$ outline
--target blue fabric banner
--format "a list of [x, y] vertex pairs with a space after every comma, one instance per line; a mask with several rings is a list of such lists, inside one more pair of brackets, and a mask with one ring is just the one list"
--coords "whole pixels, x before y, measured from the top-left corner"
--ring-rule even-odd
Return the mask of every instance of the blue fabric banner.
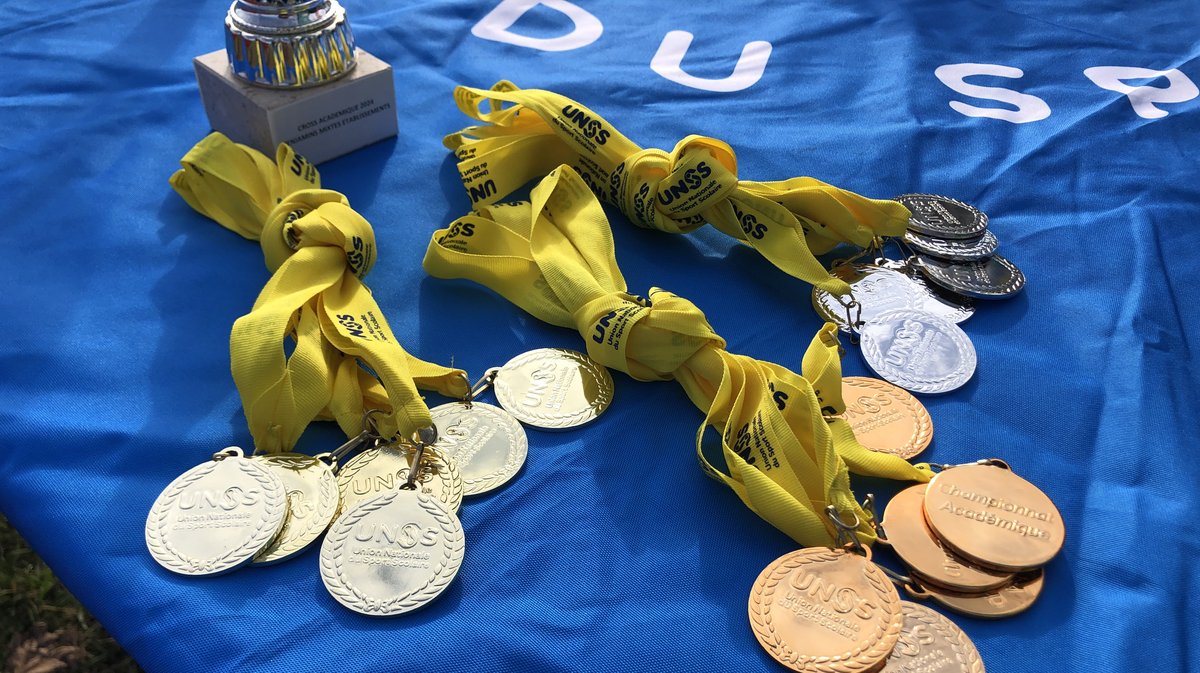
[[[937, 428], [928, 459], [951, 463], [998, 455], [1055, 499], [1067, 525], [1066, 549], [1048, 567], [1044, 595], [1028, 613], [999, 623], [953, 617], [976, 642], [991, 672], [1197, 670], [1199, 461], [1194, 450], [1200, 373], [1192, 350], [1200, 321], [1200, 97], [1200, 3], [894, 1], [690, 3], [504, 0], [385, 3], [346, 1], [359, 44], [395, 67], [400, 135], [320, 166], [325, 186], [343, 192], [377, 230], [380, 261], [366, 280], [404, 345], [422, 358], [462, 367], [475, 375], [533, 346], [581, 347], [577, 335], [538, 323], [481, 286], [426, 278], [419, 264], [431, 231], [470, 209], [442, 136], [466, 125], [450, 95], [457, 83], [487, 87], [499, 79], [560, 92], [590, 106], [641, 145], [668, 148], [690, 132], [721, 138], [737, 149], [741, 177], [761, 181], [808, 175], [875, 197], [933, 191], [971, 202], [988, 213], [1004, 254], [1022, 267], [1030, 282], [1021, 297], [981, 305], [965, 327], [979, 352], [978, 374], [963, 390], [925, 400]], [[148, 507], [167, 482], [223, 446], [250, 443], [229, 368], [228, 333], [269, 277], [258, 247], [194, 213], [166, 184], [182, 155], [208, 132], [190, 58], [220, 48], [226, 3], [65, 2], [0, 4], [0, 172], [6, 186], [0, 204], [0, 508], [79, 598], [148, 671], [783, 671], [758, 647], [746, 620], [747, 591], [761, 568], [795, 546], [697, 468], [691, 442], [701, 417], [674, 383], [642, 384], [618, 374], [613, 408], [583, 431], [555, 434], [530, 431], [529, 463], [508, 487], [464, 504], [467, 557], [454, 585], [429, 608], [397, 619], [373, 620], [341, 609], [320, 584], [315, 548], [287, 563], [204, 580], [176, 576], [156, 566], [145, 549], [143, 526]], [[619, 260], [634, 293], [658, 285], [694, 300], [734, 351], [796, 367], [818, 324], [808, 288], [711, 228], [683, 238], [639, 229], [610, 211]], [[315, 454], [340, 442], [332, 423], [308, 431], [300, 449]], [[858, 480], [856, 492], [888, 495], [900, 485]], [[849, 376], [869, 373], [853, 347], [843, 361]]]

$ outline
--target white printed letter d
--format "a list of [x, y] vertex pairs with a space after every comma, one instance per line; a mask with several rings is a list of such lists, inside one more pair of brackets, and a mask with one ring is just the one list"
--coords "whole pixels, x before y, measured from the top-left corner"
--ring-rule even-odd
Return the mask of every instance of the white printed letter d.
[[[596, 16], [566, 0], [503, 0], [471, 29], [472, 34], [480, 38], [545, 51], [566, 51], [588, 46], [599, 38], [603, 31], [603, 25]], [[517, 34], [509, 30], [522, 16], [539, 4], [566, 15], [574, 25], [573, 31], [565, 35], [549, 38], [538, 38]]]

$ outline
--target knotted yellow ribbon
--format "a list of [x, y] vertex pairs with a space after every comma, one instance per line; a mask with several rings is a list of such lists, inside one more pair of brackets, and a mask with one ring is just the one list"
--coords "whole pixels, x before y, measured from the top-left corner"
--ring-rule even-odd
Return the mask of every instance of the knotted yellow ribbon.
[[[803, 377], [782, 366], [727, 352], [725, 341], [713, 331], [702, 312], [688, 300], [654, 287], [645, 299], [630, 294], [616, 261], [612, 235], [601, 206], [582, 178], [568, 165], [552, 171], [532, 192], [532, 203], [485, 206], [434, 233], [423, 263], [428, 273], [439, 278], [467, 278], [486, 285], [542, 321], [578, 330], [592, 359], [642, 380], [677, 380], [706, 417], [697, 435], [696, 448], [701, 464], [710, 475], [728, 485], [752, 510], [803, 545], [829, 545], [837, 535], [824, 513], [826, 504], [861, 518], [860, 537], [867, 541], [875, 539], [869, 520], [850, 492], [847, 465], [864, 474], [925, 482], [931, 477], [927, 466], [914, 466], [895, 456], [871, 452], [858, 444], [844, 421], [825, 418], [844, 411], [837, 329], [828, 323], [814, 338], [803, 360]], [[719, 433], [727, 474], [711, 463], [703, 452], [703, 436], [710, 425]]]
[[753, 182], [738, 179], [736, 155], [731, 147], [718, 139], [695, 135], [683, 138], [670, 153], [657, 149], [643, 149], [621, 134], [599, 115], [570, 98], [544, 90], [522, 90], [508, 81], [500, 81], [490, 91], [458, 86], [454, 95], [459, 108], [470, 117], [486, 123], [448, 135], [443, 142], [458, 156], [460, 177], [475, 205], [493, 204], [531, 180], [542, 177], [561, 164], [573, 165], [594, 192], [619, 209], [637, 225], [671, 233], [687, 233], [708, 222], [724, 233], [745, 242], [786, 273], [837, 295], [849, 294], [846, 282], [830, 275], [814, 255], [824, 254], [843, 242], [866, 248], [876, 237], [903, 235], [911, 213], [896, 201], [870, 199], [811, 178], [799, 177], [777, 182]]
[[[362, 280], [377, 260], [372, 226], [350, 207], [345, 195], [321, 188], [318, 170], [285, 144], [279, 146], [275, 161], [216, 132], [196, 145], [181, 159], [182, 168], [171, 177], [171, 185], [194, 209], [248, 239], [259, 241], [271, 276], [248, 314], [235, 321], [230, 338], [232, 371], [257, 451], [271, 453], [291, 450], [311, 420], [332, 417], [349, 436], [359, 434], [365, 409], [380, 409], [386, 412], [375, 424], [383, 436], [406, 436], [433, 423], [416, 387], [432, 389], [451, 397], [464, 397], [469, 388], [465, 372], [418, 360], [402, 348]], [[288, 336], [295, 340], [293, 352], [286, 356], [283, 343]]]

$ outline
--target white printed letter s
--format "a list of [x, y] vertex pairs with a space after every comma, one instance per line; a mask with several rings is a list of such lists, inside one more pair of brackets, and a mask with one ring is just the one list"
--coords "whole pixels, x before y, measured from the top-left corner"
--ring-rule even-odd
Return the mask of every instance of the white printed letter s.
[[999, 119], [1017, 124], [1037, 121], [1050, 117], [1051, 109], [1045, 101], [1035, 96], [999, 87], [973, 85], [966, 82], [964, 78], [975, 75], [988, 75], [1017, 79], [1025, 75], [1021, 69], [999, 65], [974, 63], [940, 65], [935, 71], [935, 75], [944, 85], [961, 94], [972, 97], [1003, 102], [1015, 106], [1017, 110], [978, 107], [958, 101], [949, 101], [949, 107], [966, 116]]

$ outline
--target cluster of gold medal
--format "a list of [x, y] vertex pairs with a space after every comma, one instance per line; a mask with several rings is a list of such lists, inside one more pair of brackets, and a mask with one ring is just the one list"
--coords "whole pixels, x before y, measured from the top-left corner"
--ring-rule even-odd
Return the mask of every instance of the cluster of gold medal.
[[[464, 555], [465, 538], [458, 514], [463, 499], [499, 488], [517, 474], [526, 459], [528, 441], [520, 421], [543, 429], [564, 429], [584, 424], [602, 413], [611, 401], [613, 388], [609, 373], [579, 353], [561, 349], [539, 349], [522, 354], [501, 367], [489, 371], [466, 399], [429, 410], [436, 425], [409, 438], [381, 438], [368, 411], [362, 432], [333, 451], [316, 456], [288, 453], [245, 456], [241, 448], [229, 447], [171, 482], [155, 501], [146, 520], [146, 543], [153, 559], [170, 571], [193, 576], [222, 574], [248, 564], [263, 565], [287, 560], [323, 536], [319, 564], [322, 581], [331, 595], [348, 609], [374, 616], [398, 615], [419, 608], [439, 596], [456, 576]], [[474, 399], [492, 386], [503, 409]]]

